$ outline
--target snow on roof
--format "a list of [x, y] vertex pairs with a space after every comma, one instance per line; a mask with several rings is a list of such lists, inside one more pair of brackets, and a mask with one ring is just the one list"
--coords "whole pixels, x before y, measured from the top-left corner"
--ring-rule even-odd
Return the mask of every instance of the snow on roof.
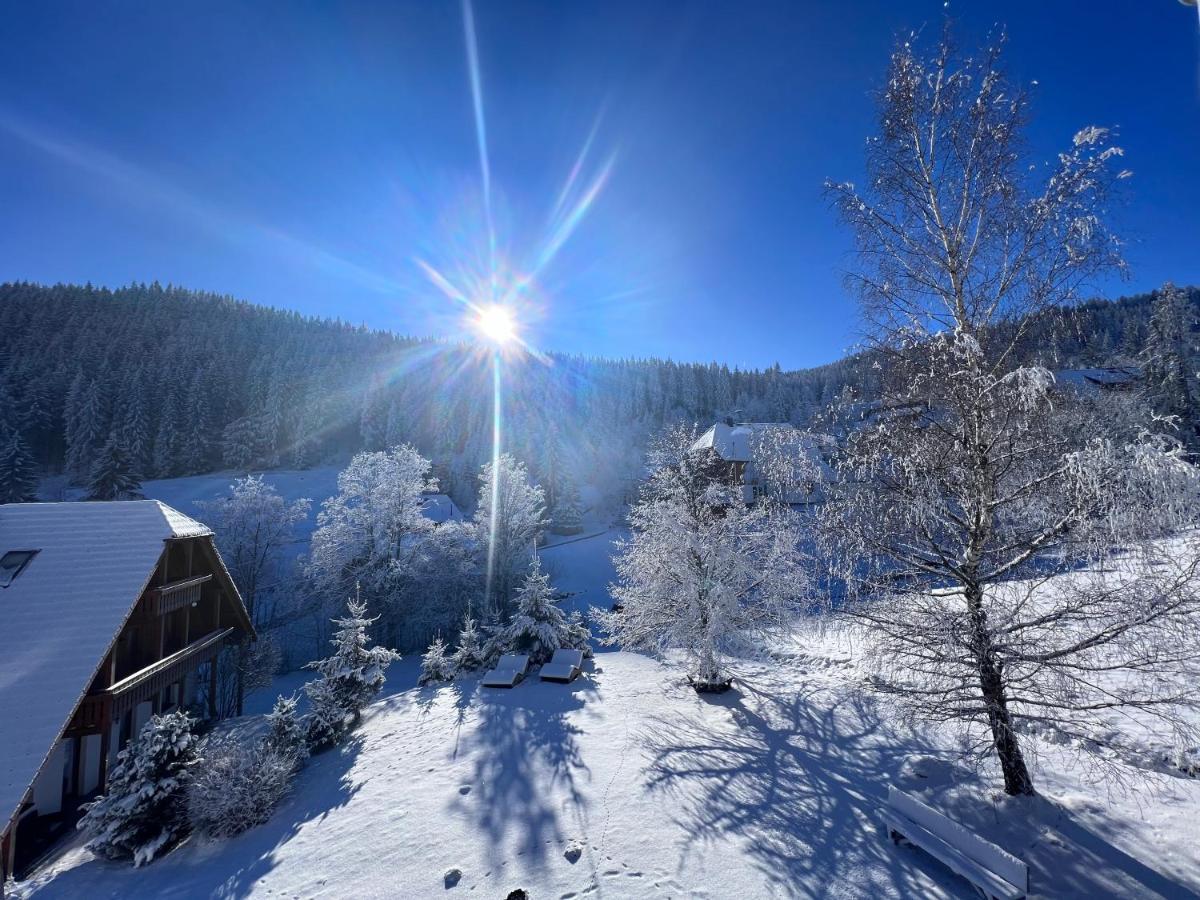
[[716, 423], [692, 444], [690, 450], [712, 449], [723, 459], [729, 462], [749, 462], [752, 456], [751, 445], [755, 426], [748, 424], [738, 424]]
[[1055, 380], [1058, 384], [1085, 389], [1092, 389], [1110, 387], [1122, 387], [1136, 381], [1140, 376], [1140, 370], [1135, 367], [1110, 367], [1106, 368], [1092, 368], [1061, 370], [1054, 373]]
[[212, 535], [211, 529], [156, 500], [137, 501], [0, 504], [0, 557], [11, 551], [38, 551], [8, 587], [0, 588], [0, 758], [0, 830], [6, 827], [60, 735], [154, 571], [166, 539]]
[[425, 494], [423, 498], [422, 512], [425, 517], [438, 524], [448, 521], [460, 521], [464, 518], [460, 509], [448, 495], [442, 494]]

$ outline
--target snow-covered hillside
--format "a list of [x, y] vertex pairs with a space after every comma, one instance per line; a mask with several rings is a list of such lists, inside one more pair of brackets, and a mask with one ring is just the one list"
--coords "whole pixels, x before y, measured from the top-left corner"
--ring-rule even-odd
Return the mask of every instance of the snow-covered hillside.
[[[599, 654], [586, 677], [569, 686], [530, 681], [509, 691], [487, 691], [474, 680], [417, 690], [414, 659], [392, 666], [389, 695], [374, 705], [351, 744], [313, 759], [272, 821], [224, 844], [192, 841], [144, 870], [98, 860], [77, 847], [17, 889], [21, 897], [362, 897], [503, 896], [522, 887], [534, 898], [609, 897], [969, 897], [971, 888], [918, 850], [894, 847], [880, 834], [875, 813], [889, 782], [919, 793], [1029, 861], [1036, 896], [1182, 897], [1200, 889], [1200, 862], [1195, 853], [1200, 781], [1169, 777], [1140, 799], [1084, 784], [1051, 744], [1041, 748], [1042, 798], [1005, 798], [981, 784], [980, 776], [954, 764], [948, 742], [889, 718], [858, 686], [850, 646], [816, 639], [777, 664], [743, 663], [737, 690], [716, 699], [703, 699], [681, 683], [675, 670], [623, 651]], [[454, 868], [463, 873], [457, 886], [446, 889], [444, 878]]]

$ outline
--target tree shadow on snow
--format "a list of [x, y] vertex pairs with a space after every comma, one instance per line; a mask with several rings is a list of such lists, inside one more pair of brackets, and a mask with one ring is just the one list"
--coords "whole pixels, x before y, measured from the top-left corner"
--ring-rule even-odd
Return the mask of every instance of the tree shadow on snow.
[[568, 685], [537, 682], [535, 675], [512, 690], [479, 687], [474, 709], [477, 725], [463, 740], [462, 750], [473, 755], [474, 762], [469, 793], [455, 798], [450, 808], [474, 823], [487, 844], [491, 863], [498, 866], [512, 855], [525, 857], [529, 864], [540, 864], [555, 845], [565, 841], [564, 827], [583, 818], [585, 801], [577, 787], [577, 779], [590, 777], [576, 738], [582, 731], [568, 720], [569, 713], [582, 708], [595, 688], [590, 679], [581, 678]]
[[[972, 887], [927, 853], [912, 847], [895, 847], [886, 837], [877, 818], [890, 782], [923, 798], [926, 802], [1018, 856], [1030, 866], [1031, 896], [1060, 897], [1128, 896], [1174, 898], [1198, 897], [1192, 890], [1130, 856], [1110, 843], [1128, 826], [1114, 816], [1104, 819], [1105, 838], [1081, 824], [1069, 810], [1047, 798], [1005, 798], [974, 772], [957, 767], [943, 749], [930, 746], [917, 732], [885, 725], [872, 697], [859, 691], [836, 693], [813, 687], [778, 695], [740, 681], [736, 690], [707, 698], [710, 704], [728, 709], [732, 727], [715, 728], [711, 717], [654, 718], [641, 738], [650, 755], [648, 788], [672, 796], [684, 813], [676, 819], [689, 837], [684, 853], [702, 852], [704, 844], [734, 833], [744, 839], [760, 870], [783, 894], [808, 897], [927, 896], [941, 892], [952, 896], [975, 897]], [[945, 778], [928, 781], [914, 775], [909, 762], [924, 755], [934, 759]]]
[[890, 775], [908, 755], [921, 750], [914, 735], [886, 735], [872, 700], [860, 692], [816, 697], [824, 691], [813, 687], [779, 696], [740, 681], [735, 691], [710, 697], [708, 703], [728, 708], [732, 727], [715, 729], [710, 718], [655, 718], [641, 738], [650, 755], [648, 788], [672, 796], [685, 813], [676, 820], [689, 836], [685, 853], [702, 852], [704, 844], [732, 833], [745, 839], [746, 851], [777, 890], [795, 896], [928, 896], [932, 880], [952, 894], [960, 889], [955, 875], [902, 860], [881, 833], [877, 817]]

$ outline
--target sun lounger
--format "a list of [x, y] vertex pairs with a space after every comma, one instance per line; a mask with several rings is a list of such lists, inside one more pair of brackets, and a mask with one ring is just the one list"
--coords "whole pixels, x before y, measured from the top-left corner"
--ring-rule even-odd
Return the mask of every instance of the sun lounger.
[[581, 650], [565, 649], [557, 649], [550, 662], [543, 665], [540, 671], [540, 679], [568, 683], [580, 674], [583, 660], [583, 654]]
[[494, 669], [485, 674], [481, 682], [483, 686], [512, 688], [524, 678], [530, 660], [527, 655], [510, 654], [502, 656]]

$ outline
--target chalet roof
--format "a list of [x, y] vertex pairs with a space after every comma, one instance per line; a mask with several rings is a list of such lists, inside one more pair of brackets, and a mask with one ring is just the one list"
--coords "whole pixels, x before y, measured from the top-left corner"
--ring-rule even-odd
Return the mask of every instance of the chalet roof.
[[755, 427], [750, 424], [731, 424], [719, 422], [711, 427], [692, 444], [691, 450], [712, 449], [726, 462], [749, 462], [752, 456], [752, 441]]
[[0, 557], [11, 551], [34, 550], [38, 552], [9, 585], [0, 589], [0, 829], [4, 830], [58, 739], [135, 604], [152, 577], [165, 540], [212, 535], [211, 529], [156, 500], [137, 501], [0, 504]]
[[1067, 386], [1082, 390], [1119, 389], [1131, 386], [1141, 377], [1140, 368], [1129, 366], [1122, 367], [1107, 367], [1061, 370], [1054, 373], [1056, 383], [1062, 386]]
[[460, 509], [450, 496], [438, 493], [424, 494], [422, 500], [422, 512], [425, 517], [437, 524], [449, 521], [462, 521], [464, 517]]

